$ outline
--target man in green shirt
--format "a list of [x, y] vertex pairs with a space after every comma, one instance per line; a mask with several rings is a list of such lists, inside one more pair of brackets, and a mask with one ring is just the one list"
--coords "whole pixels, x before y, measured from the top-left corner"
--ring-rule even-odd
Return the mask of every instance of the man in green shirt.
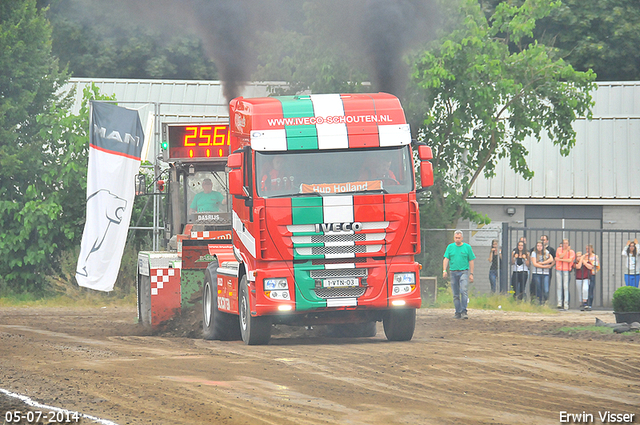
[[197, 193], [194, 198], [190, 206], [191, 210], [191, 213], [198, 212], [219, 212], [221, 205], [225, 203], [225, 198], [221, 193], [213, 191], [212, 190], [213, 185], [211, 179], [205, 178], [202, 182], [203, 192]]
[[450, 266], [451, 276], [451, 285], [454, 302], [456, 319], [468, 319], [467, 311], [468, 297], [468, 284], [473, 281], [474, 260], [476, 257], [470, 245], [463, 242], [463, 232], [457, 229], [454, 233], [454, 243], [449, 244], [444, 254], [443, 265], [443, 278], [447, 279], [447, 267]]

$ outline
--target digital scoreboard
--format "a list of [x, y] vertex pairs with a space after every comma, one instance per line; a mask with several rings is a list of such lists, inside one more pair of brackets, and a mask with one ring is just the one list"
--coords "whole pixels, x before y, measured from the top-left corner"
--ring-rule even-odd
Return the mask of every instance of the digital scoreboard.
[[162, 147], [165, 161], [186, 160], [209, 160], [219, 158], [225, 158], [229, 156], [230, 132], [230, 128], [229, 124], [213, 123], [200, 124], [188, 123], [165, 123], [163, 126], [163, 138]]

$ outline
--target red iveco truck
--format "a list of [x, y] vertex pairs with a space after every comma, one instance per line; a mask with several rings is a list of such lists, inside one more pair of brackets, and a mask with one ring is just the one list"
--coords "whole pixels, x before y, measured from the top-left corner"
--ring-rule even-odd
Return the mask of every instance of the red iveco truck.
[[[246, 344], [266, 344], [270, 341], [272, 325], [329, 325], [332, 334], [344, 336], [375, 336], [376, 322], [381, 321], [388, 340], [411, 340], [415, 327], [416, 309], [420, 307], [419, 268], [414, 256], [420, 251], [419, 211], [416, 199], [415, 164], [419, 158], [422, 188], [432, 185], [431, 148], [420, 144], [416, 159], [412, 152], [410, 130], [398, 99], [386, 93], [370, 94], [327, 94], [231, 100], [229, 123], [164, 124], [165, 160], [169, 163], [168, 210], [165, 229], [173, 251], [139, 253], [138, 306], [141, 322], [156, 326], [176, 315], [202, 294], [204, 339], [243, 339]], [[213, 211], [194, 209], [198, 192], [212, 190], [221, 194]]]
[[[227, 164], [229, 193], [232, 197], [231, 219], [232, 239], [209, 244], [209, 254], [216, 259], [206, 268], [203, 290], [203, 330], [205, 339], [233, 339], [240, 335], [246, 344], [266, 344], [270, 340], [272, 324], [300, 325], [329, 324], [350, 334], [359, 329], [363, 335], [375, 335], [375, 322], [381, 321], [388, 340], [410, 340], [414, 334], [416, 310], [421, 304], [419, 281], [420, 266], [414, 259], [420, 248], [420, 227], [410, 129], [398, 99], [390, 94], [328, 94], [231, 100], [230, 107], [230, 153]], [[422, 188], [432, 185], [431, 148], [418, 145]]]

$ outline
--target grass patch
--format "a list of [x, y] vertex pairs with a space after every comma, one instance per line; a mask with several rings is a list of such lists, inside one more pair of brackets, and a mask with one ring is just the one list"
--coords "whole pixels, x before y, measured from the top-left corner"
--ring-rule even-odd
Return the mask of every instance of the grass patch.
[[0, 297], [0, 307], [64, 307], [68, 308], [77, 307], [92, 307], [115, 306], [136, 306], [136, 294], [132, 293], [124, 296], [115, 296], [109, 293], [88, 292], [80, 296], [58, 295], [43, 297], [36, 297], [30, 293], [14, 294]]
[[[476, 294], [470, 290], [468, 309], [512, 311], [551, 314], [557, 314], [557, 309], [550, 308], [548, 305], [540, 305], [535, 302], [521, 301], [514, 299], [512, 295], [498, 294]], [[453, 297], [450, 287], [438, 288], [437, 302], [428, 305], [429, 308], [454, 308]]]
[[600, 326], [579, 326], [577, 327], [562, 327], [557, 330], [558, 332], [565, 333], [569, 335], [573, 335], [578, 334], [585, 331], [590, 331], [605, 334], [613, 334], [614, 332], [612, 328]]

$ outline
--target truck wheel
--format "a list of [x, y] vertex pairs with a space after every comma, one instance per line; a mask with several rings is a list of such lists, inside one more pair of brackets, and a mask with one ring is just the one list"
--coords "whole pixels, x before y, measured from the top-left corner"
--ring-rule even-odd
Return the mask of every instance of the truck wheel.
[[[203, 306], [203, 338], [206, 340], [235, 340], [240, 339], [240, 334], [238, 322], [233, 315], [219, 311], [218, 309], [217, 288], [217, 275], [211, 276], [209, 269], [205, 273], [202, 304]], [[217, 261], [214, 266], [217, 268]]]
[[411, 340], [415, 330], [416, 314], [416, 309], [395, 309], [387, 312], [383, 320], [383, 325], [386, 338], [390, 341], [406, 341]]
[[251, 315], [250, 303], [246, 275], [244, 275], [239, 284], [240, 288], [239, 290], [240, 294], [239, 317], [240, 329], [243, 341], [248, 345], [264, 345], [268, 344], [271, 336], [271, 330], [272, 326], [271, 319], [267, 316], [255, 317]]
[[377, 333], [377, 325], [375, 321], [370, 322], [360, 323], [352, 323], [332, 325], [328, 325], [327, 329], [329, 337], [344, 338], [373, 337], [375, 337]]

